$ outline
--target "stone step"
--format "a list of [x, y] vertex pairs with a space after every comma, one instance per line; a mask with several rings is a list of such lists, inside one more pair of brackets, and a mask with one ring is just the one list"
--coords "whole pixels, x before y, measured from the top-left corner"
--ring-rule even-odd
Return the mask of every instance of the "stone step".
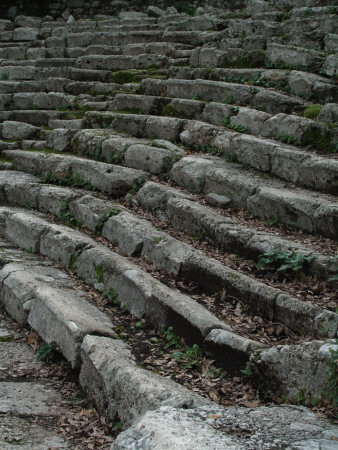
[[[191, 148], [207, 153], [217, 154], [231, 161], [239, 161], [261, 172], [268, 172], [279, 178], [307, 188], [329, 192], [336, 195], [338, 191], [338, 163], [337, 159], [324, 156], [319, 156], [311, 151], [298, 149], [292, 146], [277, 141], [230, 131], [220, 127], [211, 126], [197, 121], [188, 121], [184, 127], [184, 131], [180, 135], [181, 142]], [[324, 131], [324, 127], [313, 122], [294, 120], [292, 116], [287, 116], [283, 114], [278, 114], [265, 121], [267, 128], [271, 127], [273, 137], [277, 135], [277, 126], [280, 132], [279, 136], [286, 136], [285, 131], [292, 132], [292, 125], [310, 127], [304, 130], [303, 139], [316, 134], [316, 130]], [[239, 111], [239, 119], [235, 115], [231, 123], [235, 124], [241, 122], [241, 118], [252, 113], [245, 108]], [[334, 151], [337, 141], [328, 139], [325, 151]], [[321, 143], [325, 140], [325, 131], [320, 138]], [[322, 146], [320, 142], [314, 138], [312, 143], [318, 142], [318, 146]], [[326, 136], [330, 136], [328, 129]], [[274, 130], [274, 124], [278, 124]], [[310, 129], [314, 130], [312, 135]]]
[[[97, 231], [101, 226], [103, 236], [131, 256], [140, 256], [175, 276], [182, 275], [189, 282], [193, 281], [200, 287], [207, 290], [225, 290], [248, 306], [248, 310], [285, 325], [294, 332], [319, 337], [334, 337], [338, 324], [338, 316], [332, 313], [298, 299], [231, 269], [172, 237], [163, 231], [159, 232], [149, 221], [137, 217], [118, 204], [101, 200], [92, 195], [87, 195], [67, 188], [39, 185], [32, 179], [33, 183], [29, 183], [26, 175], [8, 172], [0, 175], [0, 183], [4, 199], [10, 204], [26, 207], [33, 207], [62, 218], [67, 212], [79, 223], [83, 223], [92, 231]], [[256, 252], [260, 241], [262, 246], [271, 244], [274, 249], [288, 249], [306, 255], [312, 254], [316, 259], [312, 269], [315, 271], [329, 269], [329, 258], [305, 247], [297, 248], [295, 244], [286, 242], [268, 235], [258, 234], [251, 230], [241, 228], [242, 246], [246, 235], [249, 250]], [[207, 208], [190, 201], [190, 212], [188, 199], [184, 202], [181, 195], [175, 205], [184, 203], [186, 214], [190, 215], [198, 230], [210, 234], [201, 221], [202, 214], [210, 213], [209, 221], [210, 227], [219, 225], [214, 234], [234, 236], [235, 225], [219, 216], [217, 225], [217, 215]], [[183, 226], [169, 218], [178, 229], [194, 233], [195, 228]], [[237, 251], [236, 240], [228, 241], [226, 251]], [[163, 187], [159, 186], [158, 194], [164, 198]], [[175, 203], [172, 196], [168, 212]], [[102, 222], [102, 217], [108, 217], [107, 221]], [[147, 189], [155, 187], [153, 182]], [[111, 211], [116, 213], [109, 217]], [[201, 219], [198, 224], [198, 213]], [[241, 233], [237, 229], [237, 237]], [[290, 308], [294, 312], [290, 316]], [[140, 196], [144, 197], [144, 190]], [[171, 189], [173, 196], [175, 190]], [[24, 184], [25, 190], [21, 190]]]
[[150, 78], [142, 80], [141, 85], [142, 94], [151, 95], [163, 95], [169, 97], [188, 99], [195, 99], [218, 102], [223, 101], [227, 103], [232, 103], [245, 106], [262, 105], [265, 111], [272, 114], [281, 113], [290, 113], [294, 107], [304, 104], [304, 102], [298, 98], [276, 92], [261, 87], [245, 86], [233, 83], [203, 80], [199, 79], [192, 83], [188, 80], [179, 79], [155, 80]]
[[56, 119], [61, 118], [64, 113], [58, 111], [48, 110], [37, 110], [33, 109], [31, 110], [22, 110], [4, 111], [0, 111], [0, 122], [9, 121], [13, 121], [22, 122], [26, 124], [31, 124], [37, 126], [48, 125], [50, 119]]
[[[182, 330], [188, 342], [199, 342], [205, 339], [206, 351], [211, 355], [213, 349], [228, 348], [228, 351], [248, 355], [252, 352], [259, 351], [258, 357], [263, 359], [270, 350], [235, 335], [223, 324], [195, 302], [179, 293], [173, 293], [136, 266], [91, 239], [64, 227], [52, 224], [34, 215], [1, 208], [0, 213], [2, 217], [2, 232], [6, 238], [16, 244], [49, 257], [72, 269], [81, 278], [86, 278], [86, 282], [97, 287], [101, 284], [103, 289], [113, 285], [123, 305], [127, 302], [133, 315], [147, 317], [157, 327], [165, 327], [175, 315], [177, 327], [181, 330], [179, 323], [183, 318]], [[53, 287], [40, 286], [33, 288], [34, 300], [29, 306], [28, 322], [32, 324], [47, 342], [57, 342], [66, 358], [76, 367], [79, 363], [73, 351], [79, 348], [79, 343], [86, 337], [91, 342], [88, 335], [95, 334], [115, 336], [106, 317], [93, 306], [80, 301], [75, 307], [69, 307], [71, 301], [74, 305], [74, 290], [68, 297], [66, 289], [57, 290]], [[303, 352], [306, 361], [299, 363], [297, 357], [293, 366], [294, 378], [293, 385], [287, 387], [284, 391], [291, 395], [303, 380], [298, 379], [301, 368], [305, 364], [315, 364], [320, 361], [322, 365], [316, 373], [309, 376], [309, 395], [315, 395], [325, 378], [325, 369], [329, 367], [331, 356], [328, 348], [334, 348], [332, 340], [326, 343], [316, 341], [306, 346], [317, 351], [304, 354], [304, 344], [295, 347], [285, 346], [284, 357], [289, 354], [291, 358], [294, 350]], [[23, 270], [21, 265], [13, 272], [13, 263], [8, 263], [2, 270], [10, 292], [17, 292], [17, 286], [26, 285], [26, 281], [20, 279], [20, 275], [32, 282], [32, 275]], [[99, 353], [97, 363], [93, 364], [88, 356], [93, 353], [94, 348], [83, 343], [82, 361], [86, 362], [87, 370], [82, 366], [81, 378], [83, 386], [88, 386], [89, 379], [93, 379], [91, 366], [97, 367], [101, 358]], [[144, 374], [144, 385], [151, 385], [151, 377], [145, 373], [138, 377], [136, 370], [131, 371], [139, 384]], [[270, 374], [280, 366], [280, 361], [269, 362], [266, 357], [266, 369]], [[111, 356], [105, 355], [105, 361], [114, 355], [114, 343], [106, 341], [110, 348]], [[64, 337], [69, 334], [73, 336], [68, 345], [64, 344]], [[116, 398], [125, 398], [123, 385]], [[268, 382], [263, 378], [262, 383], [266, 384], [278, 381], [278, 376], [276, 381], [270, 378]], [[65, 331], [56, 331], [58, 322]], [[122, 366], [128, 367], [128, 361], [124, 360]], [[160, 383], [154, 377], [154, 387]], [[41, 278], [41, 267], [36, 272]], [[120, 350], [126, 357], [126, 348]], [[149, 311], [149, 298], [153, 300]], [[41, 313], [46, 320], [38, 319]], [[130, 388], [131, 380], [124, 385]], [[14, 278], [12, 291], [10, 280]], [[19, 297], [21, 302], [23, 298], [21, 293]], [[114, 367], [107, 367], [114, 372]], [[25, 239], [29, 232], [29, 240]], [[127, 280], [128, 286], [127, 290], [125, 284]], [[137, 297], [136, 303], [133, 296]]]
[[85, 113], [85, 118], [88, 125], [93, 128], [112, 128], [119, 132], [124, 132], [137, 137], [145, 137], [162, 139], [174, 141], [178, 141], [181, 132], [186, 120], [175, 118], [133, 114], [126, 114], [106, 112], [93, 112], [89, 111]]
[[168, 58], [164, 56], [155, 54], [141, 54], [137, 56], [121, 55], [90, 55], [77, 58], [75, 65], [76, 68], [85, 69], [108, 70], [128, 70], [138, 68], [160, 68], [165, 66], [168, 62]]
[[[160, 415], [164, 411], [167, 416], [166, 423], [168, 427], [168, 413], [181, 414], [180, 421], [187, 407], [200, 417], [212, 416], [225, 422], [234, 420], [234, 411], [239, 424], [244, 413], [247, 421], [248, 408], [229, 409], [221, 407], [205, 399], [170, 380], [164, 378], [138, 367], [127, 345], [121, 341], [101, 336], [87, 334], [84, 338], [81, 348], [81, 364], [80, 381], [83, 388], [93, 397], [98, 408], [113, 416], [117, 413], [123, 421], [124, 427], [133, 426], [140, 420], [146, 423], [150, 414]], [[35, 268], [44, 274], [39, 277], [44, 279], [44, 284], [51, 284], [54, 277], [61, 273], [64, 280], [74, 281], [58, 269], [53, 268], [36, 256], [31, 255], [3, 243], [2, 248], [5, 252], [2, 271], [6, 270], [10, 273], [6, 280], [12, 276], [17, 277], [19, 272], [13, 272], [13, 258], [36, 259]], [[204, 422], [198, 423], [196, 418], [189, 417], [189, 421], [185, 420], [185, 429], [194, 430], [199, 427], [199, 445], [204, 438], [222, 446], [216, 448], [223, 448], [231, 442], [224, 434], [218, 436], [215, 429], [201, 426]], [[286, 406], [270, 408], [270, 422], [275, 419], [278, 424], [284, 423], [282, 418], [287, 416], [289, 421], [291, 412], [296, 410]], [[306, 420], [308, 431], [310, 422], [314, 423], [315, 416], [304, 410], [297, 411], [297, 421]], [[322, 426], [326, 433], [332, 434], [336, 430], [330, 426], [328, 422], [317, 418], [315, 427], [316, 439], [318, 440], [318, 425]], [[291, 430], [287, 429], [285, 437], [291, 440], [299, 437], [299, 430], [294, 438]], [[122, 434], [119, 439], [121, 446], [133, 427]], [[55, 412], [40, 408], [40, 414], [60, 414]], [[41, 305], [34, 298], [32, 308], [41, 310]], [[37, 370], [33, 360], [29, 354], [28, 362], [33, 370]], [[17, 287], [12, 285], [6, 292], [17, 292]], [[51, 339], [54, 330], [49, 329], [46, 334]], [[153, 421], [158, 431], [159, 423], [158, 417]], [[173, 419], [169, 422], [171, 428], [176, 425]], [[265, 410], [267, 408], [257, 408], [254, 413]], [[15, 408], [23, 410], [18, 401]], [[256, 422], [254, 427], [263, 430]], [[252, 419], [256, 420], [257, 414], [253, 414]], [[318, 441], [324, 445], [326, 439]], [[68, 343], [74, 347], [78, 345], [73, 343]], [[31, 273], [35, 273], [30, 267]], [[6, 287], [11, 283], [7, 282]]]
[[[276, 431], [275, 436], [291, 448], [297, 446], [305, 448], [312, 444], [316, 448], [326, 448], [330, 450], [334, 450], [335, 444], [328, 436], [335, 433], [335, 428], [327, 422], [321, 422], [313, 413], [303, 409], [288, 406], [251, 409], [238, 407], [233, 409], [201, 408], [190, 410], [177, 409], [167, 406], [154, 411], [150, 411], [140, 419], [135, 421], [131, 427], [120, 434], [111, 446], [111, 450], [128, 450], [135, 442], [142, 441], [143, 449], [162, 448], [166, 446], [180, 450], [191, 449], [202, 450], [208, 447], [211, 442], [214, 450], [232, 449], [259, 448], [259, 440], [262, 435], [267, 446], [275, 445], [275, 438], [270, 435], [271, 428]], [[218, 427], [222, 430], [232, 428], [256, 430], [245, 437], [232, 434], [219, 434]], [[294, 431], [295, 424], [302, 430], [312, 430], [304, 432]], [[181, 433], [184, 427], [184, 434]]]
[[338, 87], [328, 78], [319, 75], [292, 69], [292, 71], [280, 69], [258, 69], [246, 68], [240, 69], [230, 68], [216, 68], [212, 69], [204, 68], [173, 67], [170, 69], [172, 78], [187, 79], [201, 79], [232, 82], [257, 86], [265, 86], [270, 87], [287, 92], [286, 89], [290, 90], [296, 95], [307, 98], [310, 98], [320, 103], [335, 102], [338, 96]]
[[89, 45], [106, 45], [119, 46], [128, 44], [144, 42], [145, 43], [161, 41], [162, 37], [162, 31], [134, 31], [136, 32], [125, 33], [119, 32], [115, 33], [105, 32], [86, 32], [73, 34], [71, 33], [66, 36], [67, 46], [70, 47], [86, 47]]
[[[80, 278], [102, 291], [112, 288], [117, 292], [122, 305], [127, 304], [131, 313], [137, 317], [145, 317], [158, 329], [167, 328], [175, 320], [179, 330], [182, 322], [182, 334], [188, 342], [201, 343], [213, 328], [231, 330], [225, 323], [219, 320], [205, 308], [187, 296], [171, 290], [148, 274], [126, 258], [117, 254], [83, 234], [63, 226], [51, 224], [45, 220], [32, 214], [17, 212], [8, 208], [2, 208], [1, 212], [3, 225], [2, 230], [7, 239], [24, 248], [44, 255], [70, 268]], [[24, 237], [29, 227], [30, 235], [29, 240]]]
[[196, 191], [204, 194], [213, 193], [226, 196], [232, 200], [234, 204], [248, 209], [254, 215], [262, 218], [271, 217], [276, 217], [283, 223], [293, 223], [309, 233], [321, 234], [333, 239], [337, 239], [337, 217], [338, 211], [336, 198], [332, 196], [316, 193], [299, 188], [291, 188], [276, 180], [267, 180], [254, 173], [246, 172], [236, 164], [222, 161], [220, 158], [212, 157], [188, 156], [176, 163], [170, 173], [171, 178], [177, 185], [192, 188]]
[[319, 254], [311, 248], [284, 238], [235, 223], [229, 218], [215, 211], [210, 207], [202, 205], [191, 196], [177, 189], [167, 187], [155, 182], [147, 182], [140, 190], [137, 195], [137, 199], [141, 207], [151, 212], [162, 220], [169, 223], [179, 230], [192, 235], [200, 233], [213, 245], [229, 252], [234, 251], [252, 258], [256, 258], [262, 254], [274, 251], [286, 250], [298, 252], [304, 255], [312, 254], [316, 256], [308, 269], [325, 277], [329, 266], [330, 257]]
[[336, 132], [324, 123], [320, 124], [313, 120], [296, 116], [280, 113], [274, 116], [270, 114], [250, 108], [234, 106], [216, 102], [206, 103], [198, 100], [172, 99], [168, 97], [161, 97], [121, 93], [116, 93], [113, 102], [107, 107], [117, 110], [121, 110], [132, 113], [140, 111], [144, 114], [166, 115], [188, 119], [202, 120], [217, 125], [221, 125], [235, 130], [239, 129], [243, 134], [250, 134], [277, 139], [284, 139], [303, 146], [309, 145], [325, 153], [336, 150]]
[[14, 319], [22, 325], [29, 324], [48, 343], [56, 343], [67, 360], [71, 363], [72, 367], [80, 366], [80, 347], [85, 335], [96, 334], [103, 336], [117, 337], [113, 330], [113, 325], [108, 317], [86, 300], [86, 292], [78, 289], [72, 278], [60, 270], [55, 268], [51, 263], [40, 258], [27, 258], [27, 253], [7, 247], [2, 248], [0, 277], [1, 283], [1, 302]]
[[[124, 132], [136, 137], [151, 137], [179, 141], [186, 145], [206, 152], [223, 154], [227, 160], [236, 160], [249, 165], [255, 169], [264, 172], [269, 172], [287, 181], [311, 188], [336, 193], [338, 180], [336, 160], [318, 156], [275, 141], [244, 135], [218, 127], [207, 125], [202, 122], [187, 121], [183, 119], [158, 117], [145, 114], [140, 115], [90, 111], [85, 114], [87, 123], [94, 128], [99, 127], [108, 127], [120, 132]], [[141, 99], [139, 112], [148, 109], [155, 112], [168, 100], [154, 97], [145, 97]], [[104, 136], [101, 131], [101, 143], [96, 141], [95, 153], [101, 154], [102, 143], [110, 136]], [[281, 115], [276, 115], [276, 121], [271, 118], [272, 126], [278, 119], [281, 121], [289, 116]], [[218, 161], [221, 167], [225, 164], [224, 160], [216, 157], [214, 164]], [[164, 124], [172, 124], [170, 131], [159, 126]], [[144, 163], [132, 159], [133, 166]], [[154, 173], [158, 173], [159, 167], [155, 171], [149, 166], [147, 170]], [[112, 156], [105, 153], [104, 160]], [[93, 154], [89, 144], [88, 151]], [[314, 128], [316, 128], [316, 124], [310, 123]], [[81, 151], [86, 152], [85, 145]], [[271, 180], [272, 186], [277, 182]], [[207, 164], [205, 157], [202, 162]], [[199, 178], [204, 179], [200, 172]], [[124, 164], [129, 165], [126, 159]], [[118, 99], [115, 104], [120, 104]], [[109, 105], [103, 105], [105, 109]], [[119, 151], [120, 156], [124, 152]], [[166, 110], [167, 105], [162, 108]], [[134, 97], [130, 97], [131, 102]], [[162, 166], [162, 170], [167, 163]], [[257, 179], [257, 187], [259, 183]]]
[[47, 154], [40, 152], [30, 152], [18, 150], [9, 151], [7, 150], [2, 154], [12, 160], [17, 169], [37, 173], [46, 179], [59, 180], [60, 184], [72, 184], [75, 186], [86, 186], [93, 190], [96, 189], [110, 194], [115, 196], [119, 196], [131, 190], [134, 186], [142, 183], [149, 176], [146, 172], [129, 168], [93, 161], [72, 156], [57, 154]]
[[[65, 109], [70, 109], [76, 106], [76, 97], [71, 95], [57, 92], [51, 92], [47, 93], [43, 92], [32, 92], [27, 93], [20, 93], [14, 94], [10, 101], [12, 109], [32, 110], [30, 109], [43, 110], [53, 110], [67, 108]], [[5, 105], [3, 105], [5, 110]]]
[[305, 49], [301, 47], [286, 46], [279, 44], [272, 43], [267, 46], [266, 55], [266, 62], [272, 64], [280, 64], [287, 68], [294, 68], [295, 67], [316, 72], [323, 68], [325, 62], [327, 57], [326, 53]]

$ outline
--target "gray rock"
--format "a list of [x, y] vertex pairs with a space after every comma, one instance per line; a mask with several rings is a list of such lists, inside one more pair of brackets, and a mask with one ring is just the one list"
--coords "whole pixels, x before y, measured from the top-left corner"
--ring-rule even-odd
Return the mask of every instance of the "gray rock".
[[92, 231], [94, 231], [96, 227], [106, 214], [109, 214], [113, 208], [116, 212], [122, 210], [121, 206], [114, 203], [99, 198], [92, 195], [84, 195], [79, 198], [73, 201], [69, 204], [69, 208], [74, 217], [78, 220], [82, 222]]
[[40, 253], [60, 263], [67, 268], [69, 268], [78, 254], [84, 248], [93, 246], [95, 242], [89, 237], [76, 231], [64, 226], [45, 223], [49, 225], [41, 238], [40, 249]]
[[8, 139], [17, 139], [19, 140], [28, 139], [36, 138], [40, 130], [40, 128], [34, 126], [26, 123], [14, 121], [3, 121], [2, 134], [3, 138]]
[[288, 397], [292, 401], [296, 401], [297, 396], [301, 390], [304, 390], [304, 398], [318, 398], [322, 395], [320, 388], [325, 382], [326, 375], [329, 369], [331, 358], [330, 348], [337, 351], [337, 347], [333, 340], [326, 343], [319, 341], [306, 342], [301, 345], [280, 345], [276, 347], [261, 351], [257, 357], [251, 359], [251, 363], [254, 368], [254, 371], [265, 379], [267, 384], [271, 383], [272, 378], [274, 378], [274, 388]]
[[102, 236], [106, 237], [111, 242], [116, 245], [127, 253], [132, 256], [140, 256], [144, 243], [147, 238], [154, 239], [160, 236], [160, 234], [153, 226], [150, 222], [139, 218], [127, 212], [123, 212], [108, 219], [104, 225], [102, 231]]
[[172, 152], [169, 150], [160, 148], [137, 144], [131, 146], [124, 152], [124, 160], [127, 167], [131, 167], [137, 169], [144, 170], [151, 173], [155, 174], [159, 174], [164, 172], [170, 168], [172, 159]]
[[6, 220], [6, 238], [23, 248], [34, 253], [40, 252], [40, 240], [41, 236], [49, 227], [48, 222], [36, 216], [29, 214], [19, 212], [12, 215]]
[[72, 367], [80, 366], [80, 348], [82, 341], [87, 334], [97, 334], [104, 336], [117, 337], [113, 330], [113, 325], [108, 317], [85, 299], [85, 295], [83, 291], [67, 290], [57, 289], [50, 287], [38, 287], [35, 292], [34, 299], [28, 318], [29, 323], [47, 343], [55, 342], [59, 347], [65, 358], [71, 363]]
[[146, 237], [142, 251], [142, 256], [150, 261], [157, 266], [176, 276], [180, 273], [183, 265], [190, 257], [194, 251], [192, 247], [178, 240], [171, 237], [165, 233], [157, 232], [157, 237], [155, 233], [154, 234]]
[[266, 58], [268, 62], [275, 63], [283, 63], [287, 67], [293, 66], [302, 68], [307, 69], [312, 69], [316, 68], [319, 69], [324, 62], [324, 57], [322, 53], [311, 50], [312, 51], [299, 47], [286, 46], [279, 44], [272, 43], [267, 46], [266, 54]]
[[21, 28], [16, 28], [13, 32], [13, 40], [16, 41], [33, 41], [39, 39], [39, 33], [38, 29], [29, 27], [19, 27]]
[[74, 136], [76, 132], [76, 130], [69, 129], [63, 128], [59, 128], [61, 129], [55, 129], [49, 133], [47, 140], [47, 145], [48, 147], [58, 151], [69, 151], [71, 147], [71, 141]]
[[81, 351], [82, 363], [80, 378], [81, 386], [94, 395], [100, 410], [108, 409], [110, 416], [114, 417], [117, 412], [123, 422], [124, 426], [128, 426], [149, 410], [155, 409], [164, 404], [180, 407], [191, 407], [205, 403], [203, 399], [179, 384], [138, 367], [127, 345], [123, 342], [102, 337], [88, 336], [84, 339]]
[[315, 74], [304, 72], [294, 70], [290, 73], [288, 81], [291, 89], [298, 94], [306, 94], [311, 91], [316, 83], [325, 83], [325, 84], [329, 83], [328, 79], [321, 76]]
[[160, 17], [166, 14], [165, 11], [155, 6], [149, 6], [147, 9], [148, 16], [149, 15], [155, 17]]
[[0, 410], [1, 414], [11, 413], [12, 414], [23, 415], [50, 416], [58, 416], [63, 414], [64, 412], [60, 407], [56, 409], [51, 406], [54, 404], [61, 404], [62, 398], [58, 392], [50, 387], [47, 387], [41, 384], [29, 382], [28, 383], [22, 382], [10, 383], [12, 382], [0, 382]]
[[42, 21], [41, 19], [37, 17], [32, 17], [23, 15], [19, 15], [17, 16], [16, 16], [14, 21], [15, 25], [20, 26], [18, 27], [38, 28], [41, 26]]
[[338, 122], [338, 105], [335, 103], [329, 103], [325, 105], [324, 105], [317, 118], [318, 121], [330, 122], [335, 123], [333, 122]]
[[208, 203], [214, 206], [222, 208], [225, 208], [229, 206], [231, 201], [228, 197], [224, 196], [214, 193], [208, 193], [205, 198], [207, 202]]
[[332, 54], [327, 57], [323, 65], [323, 70], [325, 74], [331, 77], [333, 77], [337, 76], [338, 72], [338, 58], [336, 55]]
[[333, 34], [330, 33], [326, 34], [324, 40], [325, 46], [324, 48], [327, 53], [330, 52], [337, 52], [338, 48], [338, 36], [337, 34]]

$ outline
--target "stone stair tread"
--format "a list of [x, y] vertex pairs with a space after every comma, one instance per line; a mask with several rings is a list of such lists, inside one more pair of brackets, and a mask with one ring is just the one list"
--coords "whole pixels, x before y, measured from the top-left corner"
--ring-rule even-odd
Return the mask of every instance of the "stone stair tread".
[[[289, 6], [283, 2], [252, 0], [225, 6], [216, 1], [192, 6], [181, 2], [145, 7], [120, 0], [112, 2], [61, 2], [43, 6], [36, 18], [37, 7], [0, 5], [0, 61], [0, 237], [0, 302], [22, 327], [28, 324], [46, 343], [56, 347], [79, 373], [81, 386], [94, 401], [100, 412], [123, 423], [121, 434], [110, 447], [114, 450], [138, 446], [149, 448], [259, 448], [263, 439], [266, 446], [333, 449], [337, 430], [305, 409], [293, 406], [247, 408], [225, 408], [208, 399], [217, 397], [197, 384], [191, 391], [169, 379], [171, 368], [165, 378], [140, 367], [143, 351], [125, 343], [115, 323], [135, 327], [135, 336], [162, 335], [174, 330], [185, 345], [203, 347], [203, 359], [230, 373], [227, 384], [238, 390], [235, 377], [244, 387], [266, 393], [279, 404], [278, 394], [297, 404], [317, 398], [328, 414], [333, 414], [325, 391], [337, 346], [338, 315], [334, 311], [337, 266], [334, 245], [338, 228], [337, 97], [337, 8], [331, 0], [300, 0]], [[39, 388], [34, 382], [15, 384], [7, 378], [0, 387], [7, 390], [1, 407], [22, 415], [20, 396], [32, 397]], [[291, 254], [302, 260], [300, 272], [275, 272], [270, 263], [260, 269], [261, 256]], [[57, 448], [67, 448], [67, 443], [54, 434], [33, 442]], [[110, 312], [111, 296], [133, 315], [125, 323], [122, 311]], [[11, 338], [0, 322], [0, 337]], [[209, 383], [208, 374], [202, 373], [202, 384]], [[59, 417], [50, 410], [38, 414]], [[10, 342], [0, 342], [1, 351]]]

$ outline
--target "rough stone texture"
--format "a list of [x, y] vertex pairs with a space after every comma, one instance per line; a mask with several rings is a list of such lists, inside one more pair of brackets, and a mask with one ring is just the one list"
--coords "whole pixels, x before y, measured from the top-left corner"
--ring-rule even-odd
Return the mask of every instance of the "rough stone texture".
[[304, 390], [304, 398], [309, 399], [316, 398], [320, 398], [322, 393], [320, 387], [325, 384], [325, 378], [330, 366], [332, 356], [329, 349], [338, 350], [333, 340], [326, 343], [322, 341], [317, 341], [307, 342], [301, 345], [279, 346], [261, 351], [257, 357], [252, 358], [251, 362], [255, 374], [268, 381], [275, 390], [280, 392], [287, 396], [292, 402], [296, 401], [297, 396], [301, 390]]
[[159, 174], [166, 171], [171, 165], [172, 157], [172, 152], [169, 150], [160, 148], [137, 144], [130, 146], [126, 151], [124, 155], [125, 164], [129, 167], [146, 171], [155, 174]]
[[33, 28], [27, 27], [19, 27], [21, 28], [16, 28], [13, 33], [13, 40], [16, 41], [33, 41], [38, 39], [39, 35], [39, 34], [38, 30]]
[[57, 151], [69, 151], [71, 148], [71, 140], [73, 137], [75, 133], [75, 131], [70, 129], [55, 129], [48, 135], [47, 142], [47, 146]]
[[61, 403], [62, 399], [58, 392], [49, 387], [48, 387], [34, 383], [22, 383], [0, 382], [0, 413], [3, 414], [10, 412], [19, 415], [25, 415], [34, 414], [40, 416], [57, 416], [62, 414], [62, 408], [53, 408], [53, 405]]
[[89, 334], [96, 334], [116, 337], [116, 334], [112, 331], [113, 326], [108, 317], [85, 299], [85, 295], [83, 291], [74, 291], [57, 289], [50, 287], [38, 287], [35, 292], [34, 299], [28, 319], [29, 323], [47, 343], [56, 342], [64, 356], [71, 363], [72, 367], [80, 366], [80, 348], [83, 338]]
[[6, 223], [6, 238], [23, 248], [34, 253], [40, 252], [40, 240], [41, 236], [49, 226], [48, 222], [36, 216], [24, 213], [18, 213], [10, 216]]
[[0, 415], [0, 427], [1, 431], [0, 438], [0, 445], [3, 450], [12, 450], [14, 445], [19, 445], [20, 450], [30, 450], [33, 448], [36, 450], [44, 450], [48, 448], [63, 449], [69, 449], [69, 444], [64, 439], [64, 437], [39, 425], [35, 424], [34, 425], [26, 419], [11, 415]]
[[107, 409], [113, 418], [117, 412], [125, 427], [130, 426], [132, 422], [150, 410], [156, 409], [163, 404], [179, 407], [192, 407], [208, 402], [179, 384], [137, 367], [135, 361], [126, 344], [118, 340], [114, 340], [102, 337], [86, 336], [81, 348], [82, 365], [80, 377], [80, 384], [94, 394], [100, 409]]
[[109, 213], [111, 210], [120, 211], [122, 210], [121, 206], [114, 203], [99, 198], [92, 195], [84, 195], [79, 198], [73, 201], [69, 204], [69, 208], [74, 217], [78, 220], [84, 223], [90, 230], [94, 231], [95, 228], [105, 215]]
[[2, 128], [2, 134], [3, 138], [8, 139], [16, 139], [20, 140], [27, 139], [31, 139], [36, 137], [40, 129], [32, 125], [26, 123], [13, 121], [4, 121]]
[[[170, 406], [163, 406], [157, 410], [149, 412], [140, 419], [135, 421], [129, 429], [121, 433], [112, 445], [111, 450], [129, 449], [133, 446], [146, 450], [155, 449], [203, 450], [207, 448], [220, 449], [252, 449], [257, 450], [263, 448], [312, 449], [333, 450], [336, 446], [337, 428], [325, 421], [317, 418], [315, 414], [301, 407], [284, 406], [278, 407], [263, 407], [254, 409], [246, 408], [233, 408], [227, 409], [202, 407], [194, 409], [177, 409]], [[246, 436], [241, 435], [231, 430], [243, 430], [247, 430]]]
[[106, 237], [111, 242], [132, 256], [136, 256], [140, 255], [146, 238], [153, 239], [162, 235], [153, 227], [151, 223], [126, 212], [123, 212], [107, 220], [102, 229], [102, 236]]
[[4, 379], [6, 377], [18, 377], [33, 375], [39, 367], [39, 365], [36, 360], [36, 356], [34, 353], [25, 343], [11, 342], [16, 337], [12, 334], [8, 334], [8, 342], [1, 341], [4, 337], [4, 330], [0, 321], [0, 352], [3, 357], [0, 366], [0, 379]]
[[328, 56], [323, 65], [323, 69], [326, 75], [333, 77], [337, 76], [338, 72], [338, 58], [337, 56], [332, 54]]

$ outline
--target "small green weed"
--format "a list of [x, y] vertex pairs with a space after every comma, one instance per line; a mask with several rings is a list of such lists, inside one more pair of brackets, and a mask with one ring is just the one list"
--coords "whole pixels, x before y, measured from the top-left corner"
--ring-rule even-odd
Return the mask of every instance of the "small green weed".
[[112, 208], [106, 213], [102, 215], [99, 221], [96, 225], [94, 231], [95, 234], [101, 234], [102, 230], [102, 229], [104, 225], [110, 217], [118, 215], [121, 211], [120, 209]]
[[122, 427], [122, 423], [123, 422], [119, 421], [117, 422], [116, 422], [113, 428], [114, 431], [117, 431], [121, 429]]
[[189, 186], [189, 191], [192, 193], [199, 194], [204, 191], [203, 190], [206, 182], [206, 180], [201, 178], [197, 178], [197, 180], [193, 182], [194, 181], [190, 181]]
[[304, 403], [305, 400], [306, 388], [302, 388], [300, 389], [299, 390], [297, 396], [295, 400], [296, 403], [299, 404]]
[[79, 255], [75, 253], [71, 253], [70, 257], [69, 268], [72, 271], [74, 268], [76, 260], [77, 259]]
[[171, 356], [178, 362], [179, 362], [181, 367], [185, 369], [196, 369], [201, 370], [202, 366], [201, 360], [203, 356], [203, 352], [201, 348], [196, 344], [191, 347], [187, 347], [182, 351], [174, 352]]
[[60, 210], [58, 216], [59, 219], [68, 225], [72, 225], [77, 227], [81, 227], [83, 226], [83, 222], [75, 218], [69, 208], [69, 200], [63, 202]]
[[108, 298], [106, 299], [111, 300], [114, 305], [119, 305], [120, 303], [118, 299], [118, 293], [112, 288], [108, 288], [110, 289], [104, 290], [102, 293], [102, 297], [104, 298]]
[[161, 241], [166, 237], [163, 236], [159, 236], [154, 238], [154, 242], [157, 243]]
[[235, 100], [233, 95], [228, 95], [224, 101], [222, 102], [225, 104], [232, 104], [236, 101]]
[[161, 334], [164, 334], [164, 340], [165, 342], [164, 349], [175, 348], [180, 348], [181, 346], [181, 338], [177, 335], [174, 332], [174, 328], [170, 325], [166, 330], [162, 330]]
[[95, 271], [97, 275], [98, 282], [101, 283], [103, 282], [103, 270], [102, 266], [95, 266]]
[[200, 231], [196, 234], [197, 235], [193, 237], [194, 241], [199, 242], [203, 241], [205, 237], [205, 233], [202, 231]]
[[245, 369], [240, 370], [240, 372], [248, 376], [251, 376], [252, 374], [250, 363], [251, 362], [247, 362], [245, 368]]
[[316, 119], [323, 107], [323, 105], [318, 104], [314, 104], [307, 107], [304, 112], [304, 117], [311, 119]]
[[53, 348], [54, 347], [50, 344], [44, 343], [37, 351], [36, 349], [37, 361], [39, 362], [46, 359], [47, 356], [52, 352]]
[[310, 254], [306, 256], [296, 252], [285, 252], [275, 251], [273, 252], [265, 253], [260, 257], [256, 267], [259, 271], [262, 268], [267, 265], [273, 265], [277, 267], [277, 272], [283, 272], [289, 270], [296, 272], [302, 270], [304, 264], [309, 263], [315, 258]]
[[131, 194], [136, 194], [141, 187], [145, 181], [146, 180], [142, 177], [138, 177], [134, 182], [132, 186], [132, 189], [128, 192]]
[[295, 136], [291, 136], [284, 133], [280, 133], [278, 137], [279, 140], [284, 143], [293, 144], [293, 145], [296, 144], [297, 140]]

